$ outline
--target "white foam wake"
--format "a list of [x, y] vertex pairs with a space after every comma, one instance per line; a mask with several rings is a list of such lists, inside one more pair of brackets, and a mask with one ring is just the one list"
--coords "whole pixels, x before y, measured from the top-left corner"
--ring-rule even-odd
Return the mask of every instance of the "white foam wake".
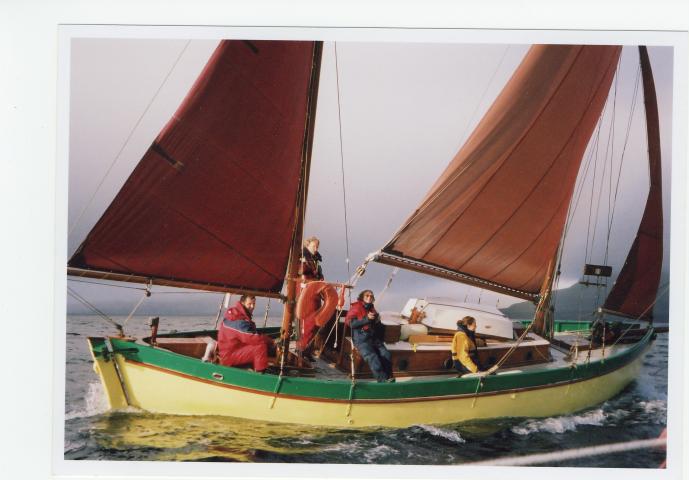
[[384, 457], [394, 456], [400, 453], [397, 450], [387, 445], [377, 445], [377, 446], [367, 449], [363, 451], [363, 455], [367, 463], [374, 463], [378, 460]]
[[104, 413], [108, 410], [108, 406], [103, 387], [100, 382], [94, 382], [89, 384], [86, 394], [84, 397], [84, 403], [81, 407], [66, 413], [65, 420], [72, 420], [72, 419], [89, 417]]
[[638, 403], [643, 409], [645, 413], [665, 417], [667, 413], [667, 405], [666, 401], [661, 399], [656, 400], [642, 401]]
[[562, 433], [576, 430], [579, 425], [589, 425], [600, 426], [605, 422], [606, 416], [602, 408], [594, 410], [577, 415], [572, 415], [533, 420], [529, 420], [511, 429], [513, 433], [520, 435], [527, 435], [539, 432], [556, 433]]
[[446, 439], [456, 443], [466, 443], [466, 440], [462, 438], [460, 434], [453, 430], [439, 428], [435, 426], [429, 425], [416, 425], [420, 428], [432, 435]]

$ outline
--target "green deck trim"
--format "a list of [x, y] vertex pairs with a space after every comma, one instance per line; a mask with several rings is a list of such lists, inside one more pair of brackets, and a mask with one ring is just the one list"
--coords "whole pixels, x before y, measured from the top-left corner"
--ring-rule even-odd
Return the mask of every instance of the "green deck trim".
[[[126, 359], [220, 384], [258, 391], [273, 395], [278, 381], [278, 375], [260, 374], [237, 368], [205, 363], [186, 356], [121, 339], [111, 338], [112, 346]], [[495, 375], [484, 378], [481, 394], [550, 386], [556, 384], [580, 381], [600, 376], [618, 369], [629, 363], [639, 356], [650, 342], [653, 330], [649, 329], [643, 338], [636, 344], [621, 352], [601, 360], [578, 366], [574, 369], [568, 366], [555, 369], [541, 369], [511, 374]], [[410, 381], [395, 383], [358, 382], [352, 400], [372, 400], [429, 399], [439, 397], [475, 394], [478, 378], [415, 379]], [[337, 380], [291, 377], [284, 377], [279, 395], [338, 401], [348, 401], [351, 383], [348, 379]], [[105, 347], [103, 339], [91, 338], [95, 356], [102, 356]], [[220, 381], [213, 378], [212, 373], [221, 373], [224, 378]]]
[[[565, 332], [581, 332], [590, 330], [592, 321], [568, 320], [556, 320], [554, 326], [554, 332], [558, 333]], [[526, 327], [532, 323], [532, 319], [525, 320], [519, 320], [523, 327]]]

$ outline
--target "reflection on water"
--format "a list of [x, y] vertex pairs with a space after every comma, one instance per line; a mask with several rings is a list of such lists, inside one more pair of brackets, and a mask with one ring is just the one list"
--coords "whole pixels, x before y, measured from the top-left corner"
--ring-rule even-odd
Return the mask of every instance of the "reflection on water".
[[144, 412], [137, 413], [116, 413], [101, 416], [92, 423], [92, 429], [94, 440], [101, 449], [116, 450], [134, 448], [138, 450], [159, 450], [156, 460], [193, 460], [224, 459], [234, 461], [258, 461], [262, 455], [282, 456], [308, 454], [317, 452], [320, 438], [337, 432], [283, 424], [271, 424], [217, 416], [185, 416], [155, 415]]
[[[92, 317], [68, 318], [67, 365], [65, 417], [65, 459], [82, 459], [286, 463], [451, 465], [506, 456], [533, 454], [621, 441], [657, 437], [666, 425], [667, 391], [667, 335], [660, 335], [646, 359], [640, 377], [619, 395], [601, 405], [576, 414], [540, 419], [505, 419], [440, 426], [420, 425], [399, 429], [383, 428], [340, 430], [332, 428], [270, 423], [216, 416], [180, 416], [153, 414], [134, 409], [121, 412], [108, 412], [100, 384], [92, 369], [85, 336], [108, 334], [107, 327]], [[554, 464], [564, 466], [657, 468], [664, 458], [664, 451], [645, 450]], [[209, 328], [209, 319], [165, 319], [163, 325], [169, 329]], [[144, 321], [132, 322], [133, 334], [142, 337], [148, 332]]]

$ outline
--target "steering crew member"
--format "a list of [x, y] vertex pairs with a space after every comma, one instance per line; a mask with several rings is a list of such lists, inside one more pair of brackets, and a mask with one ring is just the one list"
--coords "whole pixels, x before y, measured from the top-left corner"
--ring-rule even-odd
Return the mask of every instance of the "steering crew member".
[[268, 348], [274, 344], [273, 338], [258, 333], [252, 317], [256, 302], [255, 295], [242, 295], [237, 303], [226, 311], [218, 332], [218, 347], [220, 364], [227, 366], [237, 366], [250, 364], [256, 372], [264, 373], [268, 365]]

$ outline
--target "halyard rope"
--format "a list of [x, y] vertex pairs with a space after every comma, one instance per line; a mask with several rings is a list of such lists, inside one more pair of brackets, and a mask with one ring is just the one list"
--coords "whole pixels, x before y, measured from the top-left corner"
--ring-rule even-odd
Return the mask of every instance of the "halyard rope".
[[123, 329], [127, 324], [134, 314], [138, 309], [145, 299], [151, 296], [151, 290], [152, 283], [149, 283], [146, 288], [145, 293], [133, 309], [125, 320], [123, 324]]
[[[344, 161], [343, 148], [342, 123], [341, 116], [341, 106], [339, 76], [339, 67], [337, 49], [337, 42], [334, 42], [334, 50], [336, 74], [337, 102], [338, 110], [338, 117], [339, 139], [341, 163], [341, 173], [343, 200], [344, 220], [345, 232], [346, 254], [346, 261], [348, 276], [351, 276], [349, 243], [346, 194]], [[349, 299], [351, 303], [351, 290], [349, 293]]]
[[[638, 94], [638, 90], [641, 72], [639, 67], [635, 82], [630, 115], [627, 123], [627, 127], [625, 135], [625, 139], [622, 150], [620, 163], [618, 170], [615, 189], [609, 221], [608, 227], [606, 247], [604, 263], [607, 262], [609, 245], [609, 241], [611, 234], [619, 188], [622, 167], [624, 163], [625, 155], [629, 139], [633, 119], [636, 108]], [[612, 194], [612, 187], [611, 190], [608, 194]]]

